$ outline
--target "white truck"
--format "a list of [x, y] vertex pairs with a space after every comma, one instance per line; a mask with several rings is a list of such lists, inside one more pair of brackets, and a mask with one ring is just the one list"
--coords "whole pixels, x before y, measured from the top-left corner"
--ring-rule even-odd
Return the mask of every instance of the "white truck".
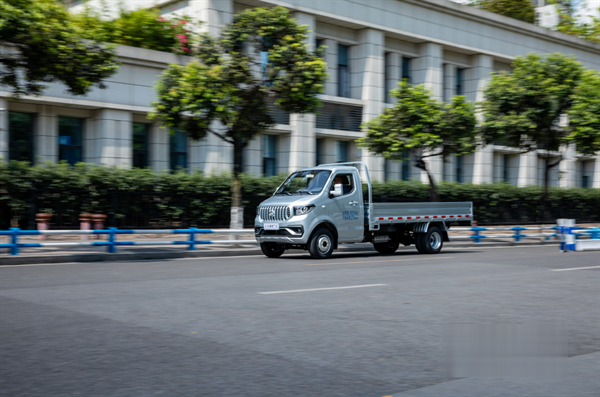
[[[440, 252], [444, 241], [448, 241], [448, 228], [452, 225], [471, 226], [473, 217], [472, 202], [408, 203], [374, 203], [372, 199], [372, 188], [367, 167], [363, 162], [324, 164], [317, 167], [302, 169], [291, 174], [278, 188], [273, 195], [258, 206], [255, 221], [255, 236], [261, 247], [262, 252], [269, 258], [278, 258], [287, 249], [306, 249], [316, 259], [329, 258], [339, 244], [370, 242], [379, 253], [392, 255], [401, 244], [407, 246], [414, 244], [421, 254], [435, 254]], [[363, 182], [368, 186], [368, 198], [363, 197]], [[361, 175], [357, 166], [362, 166], [365, 181], [361, 180]]]

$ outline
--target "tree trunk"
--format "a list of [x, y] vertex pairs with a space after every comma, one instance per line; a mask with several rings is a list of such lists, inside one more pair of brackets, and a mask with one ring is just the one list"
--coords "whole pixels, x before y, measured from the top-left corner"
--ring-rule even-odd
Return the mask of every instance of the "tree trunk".
[[561, 162], [562, 158], [561, 156], [555, 163], [549, 164], [549, 158], [545, 158], [545, 164], [543, 184], [543, 193], [540, 202], [540, 206], [538, 214], [538, 222], [543, 221], [546, 205], [548, 201], [549, 175], [550, 170]]
[[415, 161], [415, 166], [420, 169], [425, 171], [427, 174], [429, 182], [430, 188], [430, 202], [438, 202], [440, 201], [435, 182], [432, 176], [428, 170], [425, 161], [421, 158]]
[[[234, 150], [233, 181], [231, 187], [231, 212], [230, 229], [243, 229], [243, 215], [242, 192], [241, 182], [239, 176], [242, 170], [242, 153], [244, 146], [236, 142], [233, 144]], [[234, 240], [236, 235], [231, 235]]]

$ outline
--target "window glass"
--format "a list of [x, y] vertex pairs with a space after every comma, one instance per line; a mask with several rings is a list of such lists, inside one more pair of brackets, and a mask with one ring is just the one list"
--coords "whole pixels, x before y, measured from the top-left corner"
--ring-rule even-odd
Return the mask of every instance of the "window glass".
[[463, 90], [463, 83], [464, 69], [456, 69], [456, 95], [464, 95]]
[[408, 181], [410, 177], [410, 154], [408, 150], [404, 150], [403, 155], [404, 160], [402, 162], [402, 180], [404, 181]]
[[133, 148], [133, 167], [142, 168], [148, 167], [148, 137], [149, 129], [150, 125], [141, 123], [133, 123], [133, 140], [132, 144]]
[[288, 195], [299, 194], [307, 194], [312, 195], [320, 193], [323, 189], [327, 182], [331, 173], [329, 170], [321, 170], [318, 169], [314, 170], [309, 170], [299, 171], [291, 174], [275, 193], [276, 194]]
[[412, 58], [402, 57], [402, 80], [407, 79], [410, 84], [411, 82], [411, 59]]
[[83, 124], [83, 118], [64, 117], [60, 116], [58, 120], [58, 133], [59, 155], [59, 161], [65, 161], [72, 165], [82, 161], [82, 146]]
[[347, 141], [338, 141], [338, 152], [337, 161], [340, 162], [347, 162], [348, 160], [348, 150], [349, 142]]
[[33, 151], [34, 114], [25, 113], [9, 112], [9, 160], [28, 161], [32, 163], [34, 160]]
[[354, 179], [352, 174], [338, 174], [336, 175], [335, 175], [333, 180], [331, 184], [330, 191], [334, 189], [334, 185], [337, 184], [342, 184], [342, 190], [344, 195], [348, 194], [352, 192], [354, 187], [353, 179]]
[[456, 156], [456, 182], [458, 183], [462, 183], [462, 157], [460, 156]]
[[276, 175], [276, 148], [277, 136], [273, 135], [263, 135], [263, 168], [265, 176], [272, 176]]
[[338, 96], [343, 97], [350, 97], [350, 83], [349, 60], [349, 46], [339, 44], [338, 47]]
[[187, 136], [184, 131], [178, 129], [170, 134], [170, 167], [172, 170], [181, 169], [185, 169], [188, 167], [187, 162]]

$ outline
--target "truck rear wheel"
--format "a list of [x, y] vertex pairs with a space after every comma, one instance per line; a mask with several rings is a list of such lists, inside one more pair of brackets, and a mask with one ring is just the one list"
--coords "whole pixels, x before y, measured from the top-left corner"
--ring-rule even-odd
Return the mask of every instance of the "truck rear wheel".
[[333, 251], [334, 243], [334, 238], [331, 232], [328, 229], [322, 228], [314, 232], [309, 243], [309, 252], [312, 257], [316, 259], [325, 259], [331, 256]]
[[397, 250], [399, 246], [399, 242], [392, 240], [387, 241], [389, 242], [381, 243], [373, 243], [375, 250], [382, 254], [393, 254]]
[[421, 233], [415, 233], [414, 238], [415, 242], [415, 246], [420, 254], [426, 254], [429, 252], [425, 249], [424, 244], [425, 246], [424, 242], [425, 234]]
[[436, 254], [440, 252], [442, 248], [443, 244], [443, 239], [441, 230], [437, 227], [431, 227], [426, 234], [423, 235], [424, 237], [422, 241], [423, 248], [425, 249], [427, 253], [432, 254]]
[[272, 258], [277, 258], [281, 256], [285, 250], [284, 246], [280, 244], [267, 242], [268, 243], [261, 243], [260, 246], [262, 251], [267, 257]]

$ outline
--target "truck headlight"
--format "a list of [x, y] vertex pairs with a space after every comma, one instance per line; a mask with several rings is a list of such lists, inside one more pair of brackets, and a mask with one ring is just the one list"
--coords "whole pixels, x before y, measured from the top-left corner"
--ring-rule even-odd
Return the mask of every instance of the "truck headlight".
[[316, 208], [315, 205], [310, 205], [308, 206], [294, 206], [294, 215], [304, 215], [309, 213]]

